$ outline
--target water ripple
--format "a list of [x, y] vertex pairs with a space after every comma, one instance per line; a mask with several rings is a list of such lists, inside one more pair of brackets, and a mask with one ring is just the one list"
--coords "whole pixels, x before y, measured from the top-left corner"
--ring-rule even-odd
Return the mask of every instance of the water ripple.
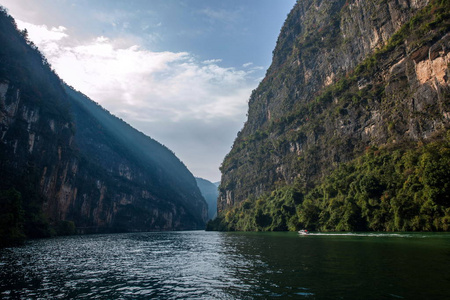
[[26, 247], [8, 249], [3, 252], [0, 270], [2, 298], [11, 299], [21, 296], [43, 298], [102, 298], [106, 295], [124, 298], [182, 298], [225, 297], [233, 289], [237, 291], [247, 286], [234, 276], [237, 269], [250, 267], [240, 254], [220, 251], [220, 246], [223, 241], [219, 234], [204, 235], [188, 232], [186, 233], [148, 233], [60, 238], [56, 240], [33, 241]]
[[[0, 250], [0, 299], [65, 299], [69, 298], [86, 299], [229, 299], [300, 298], [320, 298], [324, 295], [340, 298], [350, 291], [360, 299], [367, 298], [368, 293], [372, 293], [374, 298], [405, 297], [408, 288], [412, 291], [410, 295], [420, 295], [428, 290], [422, 287], [446, 286], [446, 278], [429, 276], [419, 279], [410, 276], [422, 274], [414, 270], [419, 267], [429, 268], [432, 264], [436, 274], [443, 274], [449, 268], [448, 259], [449, 239], [439, 240], [435, 247], [430, 247], [432, 238], [420, 241], [418, 235], [400, 234], [390, 235], [348, 234], [344, 240], [332, 237], [314, 238], [300, 238], [294, 234], [239, 234], [211, 232], [160, 232], [105, 235], [79, 236], [32, 241], [23, 247]], [[371, 286], [372, 281], [384, 286], [385, 290]], [[360, 236], [376, 237], [376, 243]], [[353, 290], [356, 284], [362, 287], [357, 293]], [[446, 290], [435, 288], [444, 295]], [[391, 239], [391, 237], [407, 237], [403, 239]], [[390, 276], [398, 287], [392, 284]]]

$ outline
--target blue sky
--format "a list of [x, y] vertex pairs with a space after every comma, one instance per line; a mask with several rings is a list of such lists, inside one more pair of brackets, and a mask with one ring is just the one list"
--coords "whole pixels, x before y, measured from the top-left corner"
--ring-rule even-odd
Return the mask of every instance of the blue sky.
[[122, 1], [101, 0], [2, 0], [1, 5], [7, 8], [18, 24], [19, 28], [27, 28], [31, 40], [39, 47], [58, 74], [69, 84], [136, 128], [170, 148], [184, 162], [194, 175], [213, 181], [220, 181], [219, 167], [224, 157], [230, 150], [237, 133], [245, 122], [249, 96], [261, 80], [270, 64], [277, 37], [287, 15], [295, 4], [295, 0], [135, 0]]

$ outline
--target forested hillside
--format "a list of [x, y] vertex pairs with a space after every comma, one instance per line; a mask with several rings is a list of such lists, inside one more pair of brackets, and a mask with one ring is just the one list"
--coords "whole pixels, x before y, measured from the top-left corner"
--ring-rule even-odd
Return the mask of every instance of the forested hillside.
[[248, 119], [221, 167], [222, 175], [218, 205], [219, 217], [209, 225], [209, 229], [236, 230], [295, 230], [301, 228], [316, 230], [449, 230], [450, 212], [450, 101], [449, 92], [450, 7], [447, 1], [355, 1], [322, 1], [307, 0], [298, 2], [289, 15], [281, 31], [273, 56], [273, 62], [265, 77], [250, 98]]

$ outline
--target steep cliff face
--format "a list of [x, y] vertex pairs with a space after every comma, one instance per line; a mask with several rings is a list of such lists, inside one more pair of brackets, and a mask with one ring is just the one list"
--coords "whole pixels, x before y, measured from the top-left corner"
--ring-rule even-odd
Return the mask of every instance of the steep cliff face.
[[192, 175], [180, 160], [167, 148], [134, 129], [121, 120], [113, 116], [83, 95], [64, 85], [32, 43], [26, 40], [26, 35], [17, 31], [13, 20], [2, 10], [0, 18], [0, 38], [2, 46], [0, 52], [0, 165], [1, 175], [0, 190], [5, 191], [13, 188], [21, 193], [25, 219], [25, 231], [32, 236], [36, 228], [67, 221], [73, 222], [80, 232], [129, 231], [188, 229], [203, 228], [207, 217], [207, 207]]
[[[98, 199], [103, 199], [102, 193], [105, 188], [108, 192], [109, 197], [113, 197], [110, 209], [110, 214], [115, 215], [114, 226], [122, 227], [137, 226], [131, 224], [140, 224], [139, 231], [146, 228], [159, 229], [187, 229], [202, 228], [207, 216], [207, 206], [196, 184], [195, 178], [178, 158], [167, 148], [136, 130], [121, 120], [115, 117], [85, 96], [66, 86], [76, 126], [75, 141], [86, 161], [88, 171], [94, 169], [98, 173], [100, 169], [106, 176], [98, 188], [100, 194]], [[97, 201], [89, 204], [83, 204], [80, 216], [95, 210]], [[92, 186], [88, 185], [86, 192], [90, 191]]]
[[218, 187], [213, 183], [207, 180], [200, 178], [196, 178], [197, 184], [200, 190], [208, 205], [208, 219], [211, 219], [210, 220], [215, 218], [217, 214], [217, 205], [218, 191]]
[[428, 0], [416, 1], [349, 1], [343, 0], [323, 1], [307, 0], [298, 2], [289, 15], [282, 29], [274, 52], [272, 65], [268, 70], [265, 78], [250, 99], [248, 116], [248, 120], [242, 131], [245, 136], [261, 128], [269, 122], [284, 116], [289, 111], [296, 108], [300, 103], [311, 101], [324, 87], [331, 85], [351, 71], [369, 54], [378, 48], [384, 46], [392, 35], [421, 8], [427, 4]]
[[389, 147], [394, 145], [401, 147], [412, 142], [423, 141], [448, 129], [450, 122], [448, 69], [450, 41], [448, 15], [448, 4], [442, 1], [338, 1], [306, 1], [299, 1], [289, 15], [280, 34], [273, 56], [273, 62], [264, 79], [252, 94], [249, 102], [248, 119], [221, 167], [222, 175], [218, 205], [218, 210], [224, 214], [237, 207], [241, 207], [244, 200], [252, 200], [284, 186], [296, 186], [305, 193], [322, 182], [330, 172], [342, 163], [349, 162], [363, 154], [368, 147]]

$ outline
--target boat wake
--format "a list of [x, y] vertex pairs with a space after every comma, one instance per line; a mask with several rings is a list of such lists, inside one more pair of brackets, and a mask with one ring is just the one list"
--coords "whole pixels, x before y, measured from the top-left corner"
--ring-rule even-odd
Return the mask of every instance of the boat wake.
[[380, 232], [372, 233], [355, 233], [351, 232], [339, 233], [311, 233], [311, 232], [307, 235], [312, 236], [333, 236], [338, 237], [342, 236], [343, 237], [347, 236], [354, 237], [377, 237], [390, 238], [390, 237], [395, 238], [399, 238], [426, 237], [424, 236], [416, 235], [412, 234], [400, 233], [378, 233]]

